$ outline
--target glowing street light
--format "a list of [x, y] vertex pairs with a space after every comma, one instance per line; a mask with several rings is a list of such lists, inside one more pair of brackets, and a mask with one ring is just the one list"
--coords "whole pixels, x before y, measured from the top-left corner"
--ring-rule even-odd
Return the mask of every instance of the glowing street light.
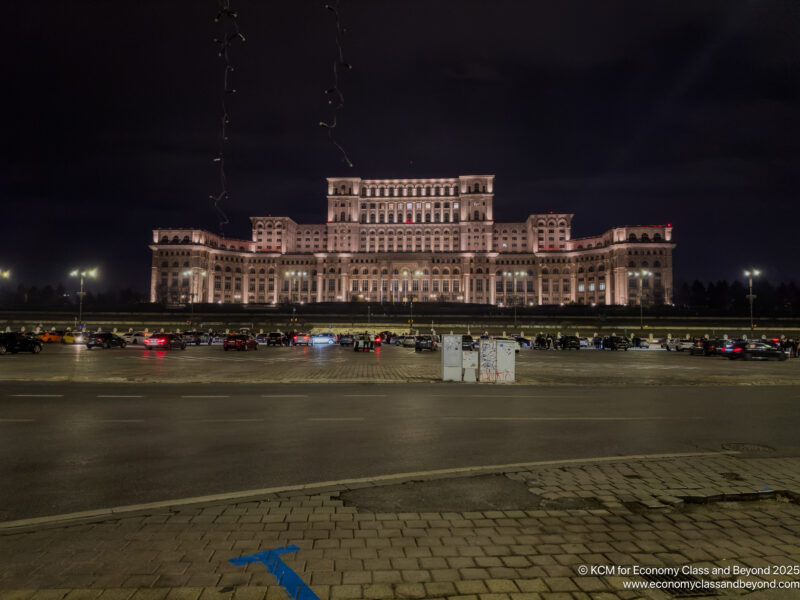
[[753, 278], [760, 275], [760, 270], [754, 268], [749, 270], [744, 271], [744, 275], [748, 277], [749, 285], [749, 293], [747, 297], [749, 301], [750, 307], [750, 328], [752, 332], [754, 329], [753, 304], [756, 297], [753, 293]]
[[97, 278], [98, 270], [96, 267], [91, 269], [74, 269], [70, 274], [71, 277], [80, 277], [80, 291], [78, 292], [79, 300], [79, 313], [78, 322], [82, 325], [82, 309], [83, 299], [86, 293], [84, 290], [84, 281], [86, 277]]
[[5, 279], [10, 279], [11, 275], [11, 271], [10, 270], [0, 269], [0, 278]]
[[647, 270], [642, 270], [640, 271], [628, 271], [628, 276], [638, 279], [639, 283], [639, 295], [640, 317], [640, 329], [643, 329], [643, 286], [644, 278], [648, 277], [653, 275], [653, 273]]

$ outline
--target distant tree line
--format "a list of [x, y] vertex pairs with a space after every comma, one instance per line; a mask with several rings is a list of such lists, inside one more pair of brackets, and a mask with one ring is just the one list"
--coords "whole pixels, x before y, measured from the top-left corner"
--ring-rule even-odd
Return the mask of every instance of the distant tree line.
[[[704, 284], [696, 279], [693, 283], [681, 282], [675, 288], [674, 303], [679, 308], [720, 315], [742, 315], [749, 314], [749, 289], [746, 283], [735, 281], [731, 283], [724, 281], [711, 282]], [[766, 280], [754, 280], [753, 293], [756, 297], [754, 306], [756, 314], [766, 316], [791, 316], [800, 314], [800, 288], [794, 281], [775, 285]]]
[[[5, 308], [32, 308], [49, 309], [68, 308], [79, 303], [78, 293], [73, 289], [67, 290], [63, 284], [54, 285], [47, 285], [42, 287], [19, 284], [15, 289], [5, 289], [0, 292], [0, 307]], [[130, 309], [148, 301], [148, 297], [140, 292], [131, 288], [96, 292], [87, 291], [84, 297], [84, 309]]]

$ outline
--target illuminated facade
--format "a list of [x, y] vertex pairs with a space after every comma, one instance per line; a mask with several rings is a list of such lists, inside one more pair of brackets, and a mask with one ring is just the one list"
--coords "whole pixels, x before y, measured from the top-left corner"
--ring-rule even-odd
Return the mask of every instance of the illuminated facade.
[[572, 213], [532, 213], [524, 222], [494, 222], [494, 176], [464, 176], [442, 179], [394, 179], [328, 178], [327, 223], [311, 225], [299, 224], [287, 217], [253, 216], [251, 240], [234, 240], [196, 229], [159, 229], [153, 230], [151, 294], [152, 302], [263, 304], [290, 302], [386, 301], [461, 302], [499, 305], [582, 304], [638, 304], [640, 291], [645, 304], [672, 302], [672, 225], [625, 226], [613, 228], [597, 236], [572, 238]]

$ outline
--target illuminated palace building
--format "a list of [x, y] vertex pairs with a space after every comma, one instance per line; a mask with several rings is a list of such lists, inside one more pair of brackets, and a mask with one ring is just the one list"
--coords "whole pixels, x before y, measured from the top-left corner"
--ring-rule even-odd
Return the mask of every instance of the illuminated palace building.
[[572, 236], [572, 214], [550, 212], [533, 214], [520, 223], [494, 221], [494, 176], [464, 176], [440, 179], [392, 179], [328, 178], [326, 223], [302, 225], [287, 217], [253, 216], [251, 240], [229, 239], [198, 229], [157, 229], [153, 231], [151, 298], [152, 302], [191, 303], [272, 304], [286, 302], [386, 301], [461, 302], [499, 305], [618, 304], [638, 303], [640, 295], [645, 303], [670, 303], [672, 294], [672, 231], [670, 225], [625, 226], [613, 228], [600, 235], [576, 238]]

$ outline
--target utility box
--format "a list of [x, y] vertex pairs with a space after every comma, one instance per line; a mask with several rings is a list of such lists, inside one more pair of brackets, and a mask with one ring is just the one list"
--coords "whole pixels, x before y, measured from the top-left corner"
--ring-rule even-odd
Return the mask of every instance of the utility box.
[[479, 381], [490, 383], [513, 383], [515, 379], [515, 358], [516, 342], [499, 340], [493, 340], [481, 339], [480, 344], [479, 369]]
[[478, 353], [471, 351], [462, 351], [463, 382], [477, 382], [476, 374], [478, 369]]
[[443, 381], [462, 381], [462, 335], [446, 334], [442, 336], [441, 352], [442, 376]]

